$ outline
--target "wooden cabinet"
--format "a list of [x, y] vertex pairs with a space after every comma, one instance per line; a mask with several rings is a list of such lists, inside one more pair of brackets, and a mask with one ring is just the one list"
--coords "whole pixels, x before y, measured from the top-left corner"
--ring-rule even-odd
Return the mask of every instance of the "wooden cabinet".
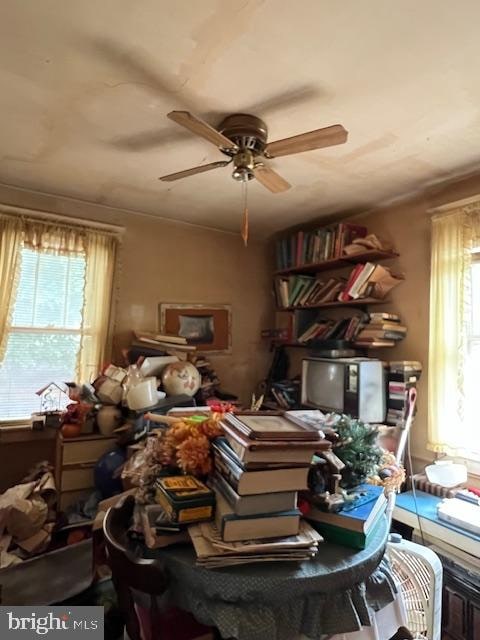
[[94, 487], [94, 468], [97, 461], [101, 456], [115, 446], [116, 438], [96, 434], [67, 439], [59, 436], [58, 443], [56, 473], [56, 481], [59, 494], [59, 509], [64, 509], [77, 500], [88, 497]]
[[51, 428], [47, 428], [43, 430], [33, 430], [29, 428], [21, 427], [14, 429], [0, 427], [0, 493], [20, 482], [32, 467], [39, 462], [46, 460], [55, 467], [56, 459], [58, 430]]
[[480, 588], [479, 577], [449, 560], [442, 558], [444, 570], [444, 579], [442, 610], [442, 640], [480, 640]]

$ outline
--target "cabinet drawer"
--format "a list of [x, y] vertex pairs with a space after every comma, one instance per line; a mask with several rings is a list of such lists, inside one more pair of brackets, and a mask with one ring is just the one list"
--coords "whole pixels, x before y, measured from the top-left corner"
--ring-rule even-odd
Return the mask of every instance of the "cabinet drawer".
[[95, 463], [101, 455], [114, 447], [116, 441], [115, 438], [109, 438], [105, 439], [86, 440], [71, 442], [64, 440], [63, 445], [63, 464], [71, 464], [87, 462]]
[[84, 468], [66, 469], [62, 469], [61, 476], [61, 492], [85, 489], [94, 487], [94, 465]]
[[60, 495], [59, 504], [59, 509], [64, 510], [68, 507], [80, 500], [86, 500], [91, 495], [92, 489], [80, 489], [82, 490], [71, 491], [65, 492]]

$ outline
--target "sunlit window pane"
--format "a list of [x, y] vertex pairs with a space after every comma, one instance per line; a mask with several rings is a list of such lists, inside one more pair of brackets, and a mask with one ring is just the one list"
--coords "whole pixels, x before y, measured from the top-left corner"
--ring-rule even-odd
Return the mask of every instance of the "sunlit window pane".
[[8, 337], [6, 355], [0, 367], [0, 421], [24, 419], [29, 417], [31, 413], [40, 409], [40, 400], [35, 392], [52, 381], [61, 382], [74, 380], [81, 337], [81, 314], [84, 298], [85, 258], [81, 256], [69, 257], [23, 249], [17, 294], [14, 307], [12, 327]]

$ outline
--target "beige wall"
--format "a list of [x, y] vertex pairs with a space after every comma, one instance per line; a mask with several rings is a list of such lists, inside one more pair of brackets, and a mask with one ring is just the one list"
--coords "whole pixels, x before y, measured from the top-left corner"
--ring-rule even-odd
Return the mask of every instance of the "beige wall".
[[182, 302], [232, 305], [232, 354], [210, 357], [222, 381], [222, 389], [238, 394], [244, 402], [248, 402], [257, 382], [264, 377], [268, 369], [270, 357], [260, 338], [260, 330], [269, 325], [272, 307], [270, 271], [265, 243], [252, 240], [246, 249], [239, 235], [156, 219], [152, 217], [97, 206], [73, 200], [19, 190], [0, 185], [0, 203], [35, 209], [125, 226], [120, 257], [114, 332], [114, 354], [118, 354], [121, 348], [129, 344], [131, 328], [157, 330], [158, 303], [163, 302]]
[[469, 198], [480, 193], [480, 176], [471, 176], [454, 183], [439, 185], [408, 201], [392, 206], [374, 211], [355, 217], [355, 221], [364, 222], [371, 231], [392, 241], [400, 255], [398, 259], [391, 262], [391, 266], [405, 274], [405, 282], [392, 291], [390, 297], [392, 303], [378, 308], [398, 313], [408, 328], [408, 335], [394, 350], [386, 349], [377, 351], [384, 360], [400, 359], [420, 360], [423, 365], [423, 373], [418, 386], [418, 411], [412, 432], [412, 455], [420, 461], [433, 460], [433, 454], [426, 449], [428, 412], [427, 407], [428, 372], [429, 303], [430, 283], [430, 212], [432, 208]]

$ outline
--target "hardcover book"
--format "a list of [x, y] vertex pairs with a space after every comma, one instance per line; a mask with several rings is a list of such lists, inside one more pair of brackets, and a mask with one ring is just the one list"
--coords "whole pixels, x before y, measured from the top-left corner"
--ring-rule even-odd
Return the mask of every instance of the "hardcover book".
[[308, 441], [319, 439], [319, 432], [300, 420], [287, 415], [280, 411], [277, 412], [274, 411], [266, 413], [254, 412], [228, 413], [224, 416], [224, 420], [238, 431], [253, 440], [283, 441], [287, 440]]
[[227, 502], [220, 493], [216, 493], [217, 504], [215, 518], [215, 524], [223, 540], [227, 542], [291, 536], [297, 535], [299, 531], [300, 519], [300, 512], [296, 509], [288, 511], [247, 516], [237, 516]]
[[384, 493], [383, 487], [365, 484], [360, 486], [355, 489], [354, 494], [358, 496], [356, 500], [350, 503], [347, 502], [342, 511], [335, 513], [325, 512], [313, 507], [307, 517], [313, 521], [340, 527], [352, 531], [357, 531], [367, 534], [380, 513], [384, 513], [387, 503], [387, 499]]
[[218, 471], [211, 479], [212, 486], [217, 493], [221, 493], [236, 515], [243, 516], [270, 513], [270, 512], [289, 511], [297, 508], [297, 492], [283, 492], [275, 493], [255, 494], [248, 496], [240, 496]]
[[306, 490], [309, 467], [296, 467], [277, 469], [271, 469], [251, 471], [244, 471], [233, 463], [227, 456], [222, 455], [217, 448], [214, 452], [214, 462], [215, 468], [240, 496], [247, 495], [252, 495], [270, 492], [274, 493], [279, 492]]

